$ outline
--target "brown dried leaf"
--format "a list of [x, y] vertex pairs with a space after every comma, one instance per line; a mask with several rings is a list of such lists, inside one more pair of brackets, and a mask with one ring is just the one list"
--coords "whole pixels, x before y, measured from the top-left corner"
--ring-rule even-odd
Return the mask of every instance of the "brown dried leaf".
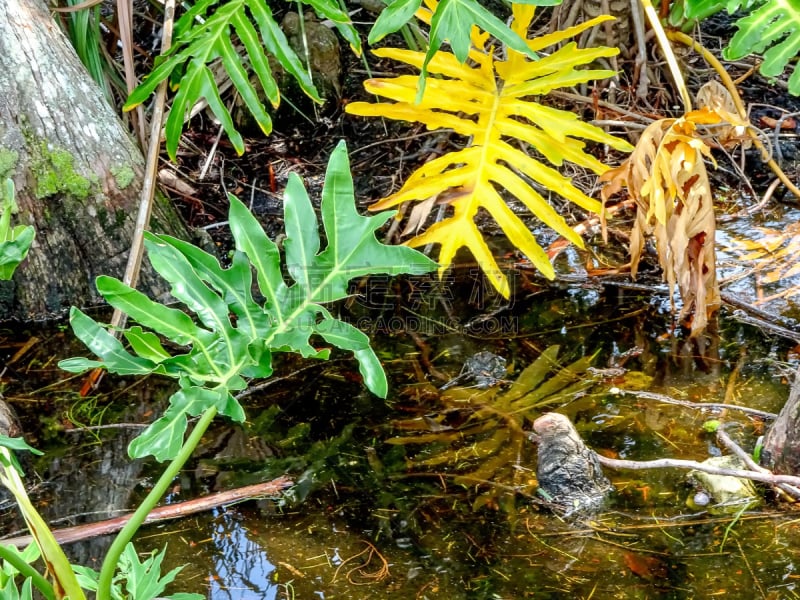
[[402, 233], [403, 236], [412, 234], [416, 236], [424, 225], [427, 219], [436, 203], [437, 196], [432, 196], [426, 200], [420, 202], [412, 208], [407, 224]]
[[634, 278], [647, 236], [654, 235], [660, 263], [672, 295], [677, 285], [683, 301], [680, 319], [694, 313], [691, 328], [692, 337], [705, 330], [708, 318], [719, 306], [720, 300], [716, 274], [716, 261], [714, 248], [715, 224], [712, 195], [703, 157], [713, 160], [709, 148], [697, 132], [697, 125], [720, 123], [720, 116], [707, 108], [689, 113], [678, 119], [665, 119], [653, 123], [644, 131], [635, 150], [621, 166], [602, 175], [600, 180], [607, 182], [601, 193], [604, 204], [613, 193], [625, 187], [630, 198], [636, 202], [637, 213], [630, 240], [631, 270]]
[[700, 108], [707, 108], [719, 115], [723, 121], [730, 125], [715, 128], [714, 133], [721, 146], [727, 149], [731, 149], [741, 144], [743, 151], [751, 148], [752, 142], [746, 131], [751, 123], [739, 116], [736, 106], [728, 90], [719, 82], [713, 79], [702, 86], [697, 94], [697, 103]]

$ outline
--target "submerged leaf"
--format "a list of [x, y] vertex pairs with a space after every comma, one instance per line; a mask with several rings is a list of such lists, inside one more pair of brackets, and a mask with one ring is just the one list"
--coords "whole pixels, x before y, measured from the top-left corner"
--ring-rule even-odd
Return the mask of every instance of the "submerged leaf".
[[[484, 485], [493, 481], [506, 486], [517, 484], [521, 491], [530, 491], [533, 481], [519, 481], [519, 471], [513, 467], [523, 461], [531, 445], [525, 429], [538, 416], [541, 407], [566, 403], [594, 383], [594, 379], [585, 375], [593, 357], [583, 357], [564, 367], [557, 361], [559, 346], [551, 346], [520, 373], [507, 390], [501, 391], [496, 387], [478, 391], [473, 388], [454, 388], [441, 395], [442, 409], [440, 414], [429, 414], [423, 419], [393, 422], [395, 428], [415, 433], [391, 438], [386, 442], [395, 445], [418, 445], [423, 447], [410, 461], [410, 466], [416, 469], [447, 465], [449, 470], [458, 473], [453, 481], [465, 485]], [[452, 427], [440, 425], [448, 414], [451, 418], [454, 411], [460, 412], [461, 423]]]

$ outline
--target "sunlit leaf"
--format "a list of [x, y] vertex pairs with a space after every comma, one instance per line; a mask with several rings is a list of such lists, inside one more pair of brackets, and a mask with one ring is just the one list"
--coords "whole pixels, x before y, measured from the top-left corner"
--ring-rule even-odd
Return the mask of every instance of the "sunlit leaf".
[[[573, 42], [536, 61], [512, 44], [506, 48], [507, 60], [498, 60], [487, 50], [488, 36], [473, 28], [470, 39], [467, 20], [448, 19], [455, 2], [438, 4], [437, 10], [446, 9], [439, 21], [461, 32], [450, 44], [469, 47], [470, 64], [462, 64], [467, 53], [439, 51], [431, 57], [411, 50], [377, 49], [375, 55], [390, 58], [441, 76], [428, 81], [421, 97], [418, 78], [408, 75], [366, 81], [366, 90], [394, 102], [347, 104], [347, 113], [421, 122], [430, 130], [447, 128], [471, 139], [465, 148], [428, 161], [409, 177], [400, 190], [372, 205], [371, 210], [381, 210], [409, 201], [424, 202], [434, 198], [451, 208], [450, 215], [407, 242], [411, 247], [439, 244], [440, 274], [449, 267], [458, 249], [467, 247], [497, 290], [507, 297], [510, 289], [474, 220], [482, 208], [495, 219], [511, 242], [547, 277], [555, 277], [549, 259], [521, 218], [510, 209], [500, 191], [507, 191], [523, 203], [533, 215], [567, 239], [580, 245], [581, 239], [534, 186], [532, 181], [589, 211], [598, 212], [601, 205], [574, 186], [569, 178], [554, 169], [566, 160], [601, 174], [607, 168], [584, 149], [586, 139], [622, 150], [632, 149], [627, 143], [579, 119], [574, 113], [543, 106], [532, 98], [554, 89], [613, 75], [611, 70], [577, 70], [600, 58], [618, 54], [617, 48], [578, 49]], [[511, 30], [526, 36], [534, 7], [515, 5]], [[572, 29], [563, 35], [574, 35], [609, 18], [604, 15]], [[562, 35], [547, 38], [548, 45], [564, 39]], [[526, 49], [538, 46], [536, 38], [527, 40]]]

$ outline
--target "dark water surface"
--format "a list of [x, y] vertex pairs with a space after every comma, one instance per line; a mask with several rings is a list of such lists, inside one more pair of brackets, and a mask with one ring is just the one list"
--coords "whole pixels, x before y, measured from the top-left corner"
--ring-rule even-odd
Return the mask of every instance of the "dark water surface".
[[[529, 431], [532, 418], [553, 409], [570, 416], [589, 446], [608, 456], [637, 460], [669, 457], [703, 460], [722, 451], [702, 426], [710, 418], [722, 420], [729, 434], [750, 452], [765, 423], [737, 411], [701, 410], [637, 397], [640, 390], [692, 402], [723, 402], [776, 412], [788, 396], [786, 377], [793, 367], [792, 343], [764, 336], [723, 312], [718, 335], [702, 347], [671, 335], [667, 299], [609, 284], [542, 289], [521, 277], [517, 282], [520, 300], [508, 307], [465, 277], [414, 305], [375, 305], [368, 295], [344, 310], [372, 335], [391, 382], [387, 401], [373, 398], [359, 385], [355, 366], [345, 355], [316, 365], [288, 358], [279, 365], [281, 380], [244, 400], [249, 421], [242, 427], [217, 422], [169, 494], [169, 503], [290, 473], [298, 483], [284, 499], [246, 502], [141, 530], [136, 542], [142, 552], [169, 545], [164, 567], [187, 565], [173, 590], [201, 592], [211, 599], [528, 598], [794, 598], [800, 566], [800, 522], [792, 508], [764, 491], [765, 503], [740, 514], [710, 514], [689, 509], [685, 499], [694, 493], [679, 470], [607, 472], [616, 489], [604, 510], [565, 521], [544, 508], [535, 493], [535, 446], [526, 442], [507, 455], [517, 425]], [[129, 508], [159, 475], [159, 464], [128, 460], [124, 451], [136, 428], [63, 432], [67, 424], [147, 423], [156, 417], [172, 384], [159, 380], [104, 379], [99, 398], [79, 399], [79, 380], [44, 387], [60, 376], [53, 359], [83, 353], [64, 331], [39, 331], [41, 342], [3, 374], [4, 396], [19, 411], [32, 443], [48, 454], [26, 464], [33, 495], [47, 518], [64, 525], [97, 520]], [[549, 396], [523, 414], [491, 416], [492, 404], [529, 365], [555, 344], [557, 360], [545, 381], [578, 359], [591, 357], [595, 371], [576, 368], [564, 393]], [[505, 381], [490, 391], [455, 386], [445, 394], [437, 390], [478, 351], [492, 351], [508, 360]], [[95, 566], [110, 542], [108, 537], [68, 546], [72, 559]], [[5, 503], [1, 525], [7, 534], [20, 527], [12, 506]], [[9, 331], [2, 350], [7, 361], [19, 347]], [[475, 413], [492, 427], [472, 429]], [[400, 440], [426, 434], [417, 444]], [[642, 351], [625, 360], [635, 346]]]

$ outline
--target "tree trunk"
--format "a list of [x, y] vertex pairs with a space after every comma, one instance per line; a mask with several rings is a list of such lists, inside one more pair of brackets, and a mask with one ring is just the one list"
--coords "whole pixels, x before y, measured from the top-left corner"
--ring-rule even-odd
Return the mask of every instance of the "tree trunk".
[[[0, 182], [9, 176], [15, 180], [19, 210], [15, 223], [34, 225], [37, 236], [28, 258], [16, 272], [13, 282], [0, 282], [0, 318], [44, 318], [60, 314], [71, 305], [85, 306], [99, 301], [93, 282], [99, 273], [122, 277], [134, 228], [143, 176], [143, 157], [111, 107], [107, 104], [41, 0], [0, 0]], [[170, 205], [160, 198], [153, 209], [153, 229], [186, 239], [187, 231]], [[164, 285], [145, 267], [138, 288], [154, 297], [165, 293]]]
[[762, 464], [779, 474], [800, 475], [800, 368], [795, 373], [788, 400], [785, 404], [765, 436], [761, 457]]

